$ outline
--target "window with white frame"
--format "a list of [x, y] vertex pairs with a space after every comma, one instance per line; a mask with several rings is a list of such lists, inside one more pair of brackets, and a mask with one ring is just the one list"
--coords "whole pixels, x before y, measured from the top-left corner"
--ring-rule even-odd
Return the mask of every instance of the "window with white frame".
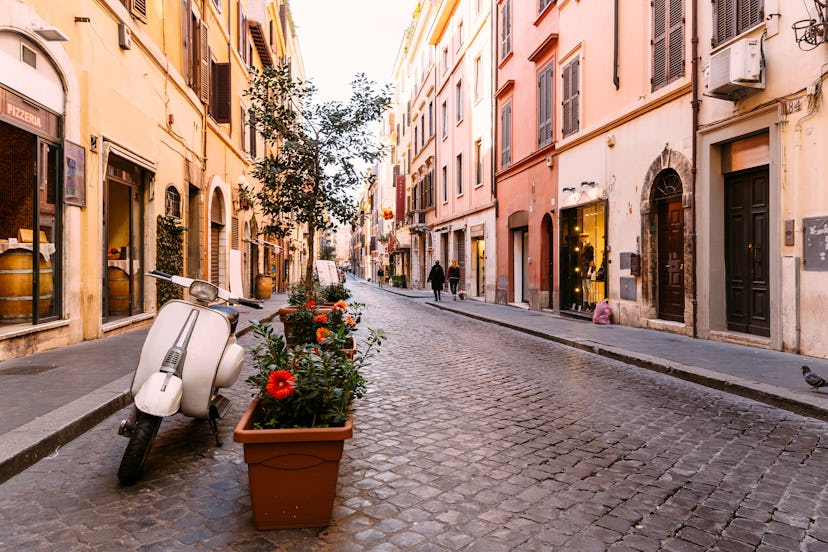
[[482, 64], [481, 57], [479, 56], [474, 59], [474, 97], [477, 102], [482, 96]]
[[455, 88], [455, 94], [456, 122], [458, 123], [462, 121], [463, 117], [463, 112], [462, 110], [463, 106], [462, 102], [463, 98], [462, 91], [462, 81], [458, 81]]
[[511, 41], [511, 34], [512, 30], [511, 19], [511, 0], [505, 0], [502, 4], [500, 8], [501, 31], [500, 36], [500, 59], [503, 60], [511, 51], [512, 46]]
[[512, 110], [511, 100], [505, 104], [501, 109], [501, 147], [500, 151], [501, 155], [501, 169], [510, 166], [511, 162], [511, 142]]
[[442, 179], [441, 183], [442, 189], [442, 202], [445, 203], [448, 201], [447, 191], [448, 187], [447, 174], [447, 166], [444, 165], [442, 168]]
[[553, 114], [554, 110], [553, 97], [554, 81], [553, 66], [551, 62], [539, 72], [538, 77], [538, 148], [552, 143], [553, 139]]
[[483, 164], [482, 143], [482, 139], [477, 139], [474, 144], [474, 158], [475, 168], [474, 183], [475, 187], [480, 187], [483, 183]]
[[575, 133], [579, 130], [579, 103], [580, 90], [579, 85], [580, 65], [580, 61], [577, 57], [566, 65], [565, 65], [562, 72], [563, 90], [562, 112], [563, 110], [562, 132], [565, 137]]
[[456, 193], [459, 197], [463, 192], [463, 176], [462, 153], [458, 153], [456, 157]]

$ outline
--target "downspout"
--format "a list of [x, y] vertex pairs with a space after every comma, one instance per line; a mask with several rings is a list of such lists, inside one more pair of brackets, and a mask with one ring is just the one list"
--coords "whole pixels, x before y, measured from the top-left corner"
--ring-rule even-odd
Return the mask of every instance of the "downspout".
[[697, 285], [698, 270], [697, 247], [697, 235], [696, 231], [697, 223], [697, 168], [698, 146], [697, 137], [699, 126], [699, 115], [700, 107], [698, 73], [699, 54], [698, 49], [698, 0], [691, 0], [691, 52], [692, 124], [691, 183], [692, 189], [691, 206], [692, 212], [690, 234], [690, 256], [693, 264], [691, 284], [692, 324], [692, 338], [698, 338], [698, 308]]
[[620, 87], [619, 66], [619, 0], [614, 0], [614, 39], [613, 46], [614, 50], [613, 55], [613, 83], [617, 91]]
[[499, 126], [497, 114], [497, 98], [493, 95], [498, 88], [497, 78], [498, 78], [497, 62], [498, 41], [497, 43], [499, 19], [495, 8], [494, 13], [490, 13], [491, 27], [492, 31], [491, 48], [492, 62], [490, 65], [492, 73], [490, 81], [492, 87], [490, 93], [492, 99], [491, 108], [491, 120], [493, 121], [492, 134], [492, 151], [490, 171], [491, 171], [491, 190], [496, 220], [499, 216], [499, 208], [497, 196], [496, 166], [497, 150], [496, 146]]

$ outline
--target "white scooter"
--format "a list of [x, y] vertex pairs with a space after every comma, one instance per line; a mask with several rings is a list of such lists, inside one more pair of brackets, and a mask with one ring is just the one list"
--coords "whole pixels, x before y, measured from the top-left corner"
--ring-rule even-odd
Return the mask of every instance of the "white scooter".
[[228, 304], [241, 304], [255, 308], [263, 308], [260, 302], [231, 296], [229, 292], [205, 281], [176, 276], [154, 270], [146, 275], [189, 289], [189, 300], [170, 300], [161, 307], [145, 340], [131, 387], [135, 407], [130, 418], [121, 422], [117, 433], [130, 438], [118, 470], [118, 480], [127, 485], [134, 483], [139, 477], [163, 418], [179, 412], [194, 418], [208, 420], [217, 445], [222, 446], [218, 434], [217, 422], [228, 412], [230, 401], [218, 393], [220, 389], [232, 386], [238, 378], [244, 358], [244, 349], [236, 344], [235, 331], [239, 316], [238, 311], [228, 305], [211, 304], [218, 300]]

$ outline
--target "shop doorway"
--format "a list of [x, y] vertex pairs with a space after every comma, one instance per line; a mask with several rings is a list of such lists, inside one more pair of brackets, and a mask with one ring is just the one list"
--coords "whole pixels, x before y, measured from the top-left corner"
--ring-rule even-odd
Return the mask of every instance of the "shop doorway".
[[682, 184], [678, 175], [671, 170], [659, 175], [655, 183], [655, 197], [657, 216], [657, 238], [658, 314], [659, 319], [684, 322], [684, 212], [682, 202]]
[[56, 318], [59, 312], [60, 284], [59, 254], [60, 236], [59, 211], [57, 207], [62, 155], [58, 145], [0, 120], [0, 197], [4, 198], [0, 204], [0, 325], [35, 324]]
[[130, 316], [143, 312], [144, 297], [143, 236], [144, 232], [143, 185], [143, 170], [134, 164], [114, 155], [110, 155], [107, 164], [104, 197], [104, 225], [105, 247], [104, 255], [106, 266], [104, 287], [103, 316], [107, 322]]
[[763, 167], [725, 175], [725, 256], [727, 319], [728, 330], [769, 337], [770, 333], [769, 306], [770, 287], [768, 266], [769, 262], [768, 246], [769, 242], [769, 168]]
[[529, 248], [529, 232], [527, 227], [514, 229], [512, 233], [513, 239], [513, 291], [515, 303], [529, 303], [529, 266], [528, 262]]
[[473, 238], [471, 243], [472, 245], [472, 258], [475, 287], [475, 296], [485, 296], [485, 242], [483, 238]]
[[224, 215], [224, 203], [222, 193], [217, 187], [213, 192], [211, 199], [210, 210], [210, 282], [222, 288], [225, 265], [224, 258], [226, 254], [226, 247], [224, 243], [225, 228]]
[[597, 202], [561, 211], [560, 272], [560, 286], [561, 310], [576, 313], [592, 313], [595, 305], [607, 297], [606, 279], [607, 269], [606, 246], [606, 210], [604, 202]]

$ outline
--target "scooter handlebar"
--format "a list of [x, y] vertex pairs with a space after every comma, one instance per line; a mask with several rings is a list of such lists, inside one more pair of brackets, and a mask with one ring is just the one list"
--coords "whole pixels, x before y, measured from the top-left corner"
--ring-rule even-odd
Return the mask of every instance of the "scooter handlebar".
[[148, 273], [149, 277], [150, 276], [158, 278], [166, 279], [170, 280], [173, 276], [173, 275], [165, 273], [156, 269], [155, 269]]

